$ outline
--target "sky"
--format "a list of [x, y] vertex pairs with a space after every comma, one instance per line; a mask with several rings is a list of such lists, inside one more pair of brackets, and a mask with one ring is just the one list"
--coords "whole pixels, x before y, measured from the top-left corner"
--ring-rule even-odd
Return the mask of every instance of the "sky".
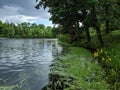
[[53, 26], [51, 21], [49, 21], [50, 15], [47, 11], [48, 10], [41, 9], [37, 10], [36, 8], [35, 10], [35, 5], [38, 3], [34, 2], [37, 0], [0, 0], [0, 21], [4, 22], [9, 21], [7, 22], [12, 23], [19, 24], [17, 23], [27, 22], [39, 24], [44, 24], [46, 26]]

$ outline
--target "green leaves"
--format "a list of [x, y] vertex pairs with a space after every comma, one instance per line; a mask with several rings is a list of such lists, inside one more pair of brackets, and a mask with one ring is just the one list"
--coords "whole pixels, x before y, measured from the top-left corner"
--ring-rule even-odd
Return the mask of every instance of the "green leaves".
[[74, 32], [76, 32], [78, 27], [80, 28], [82, 27], [78, 26], [74, 25], [78, 22], [82, 22], [83, 26], [83, 28], [95, 27], [95, 29], [101, 27], [99, 26], [105, 23], [106, 23], [106, 27], [105, 25], [107, 31], [105, 32], [108, 32], [108, 29], [116, 28], [120, 28], [119, 26], [119, 22], [118, 22], [120, 18], [117, 16], [120, 16], [119, 13], [120, 8], [119, 5], [119, 1], [117, 0], [41, 0], [41, 1], [39, 0], [38, 7], [38, 8], [44, 6], [45, 8], [48, 7], [49, 11], [50, 14], [51, 12], [51, 16], [50, 20], [52, 20], [54, 24], [57, 24], [62, 25], [63, 29], [65, 30], [67, 34], [70, 34], [70, 30], [69, 27], [74, 28]]
[[26, 22], [16, 25], [12, 23], [11, 24], [9, 23], [4, 23], [0, 22], [0, 36], [11, 38], [53, 38], [52, 27], [48, 26], [50, 27], [46, 27], [42, 24], [37, 25], [37, 24], [34, 23], [32, 24]]

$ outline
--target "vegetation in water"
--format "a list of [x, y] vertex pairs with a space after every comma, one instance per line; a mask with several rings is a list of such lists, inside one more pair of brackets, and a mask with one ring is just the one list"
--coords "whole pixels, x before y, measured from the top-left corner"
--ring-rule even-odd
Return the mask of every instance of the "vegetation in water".
[[0, 90], [14, 90], [15, 88], [15, 86], [0, 86]]

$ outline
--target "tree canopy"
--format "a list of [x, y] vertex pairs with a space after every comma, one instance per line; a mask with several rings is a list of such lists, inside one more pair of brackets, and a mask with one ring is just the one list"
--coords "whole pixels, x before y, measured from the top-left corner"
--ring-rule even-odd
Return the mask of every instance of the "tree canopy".
[[[86, 32], [86, 37], [88, 42], [90, 42], [91, 38], [90, 40], [89, 28], [91, 27], [95, 28], [96, 32], [96, 33], [101, 44], [102, 46], [103, 44], [103, 42], [101, 34], [101, 26], [104, 26], [104, 31], [107, 33], [109, 33], [110, 30], [112, 30], [120, 28], [120, 22], [119, 24], [120, 17], [119, 19], [120, 13], [119, 14], [120, 6], [120, 1], [118, 0], [35, 0], [39, 3], [36, 6], [37, 9], [42, 8], [46, 8], [50, 9], [48, 11], [51, 15], [50, 21], [51, 19], [54, 24], [58, 24], [63, 27], [62, 33], [66, 33], [71, 35], [71, 37], [75, 37], [72, 42], [76, 40], [79, 41], [80, 41], [80, 39], [79, 37], [81, 32], [84, 31]], [[82, 23], [82, 27], [81, 28], [80, 23]]]

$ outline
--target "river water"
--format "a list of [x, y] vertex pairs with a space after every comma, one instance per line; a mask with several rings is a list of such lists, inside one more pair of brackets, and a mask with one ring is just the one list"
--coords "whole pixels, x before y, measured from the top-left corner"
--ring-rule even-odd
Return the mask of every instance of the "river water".
[[0, 90], [41, 90], [44, 86], [48, 84], [49, 80], [48, 75], [50, 72], [50, 66], [52, 63], [53, 59], [55, 59], [57, 55], [61, 53], [62, 47], [59, 45], [58, 44], [56, 39], [0, 39]]

